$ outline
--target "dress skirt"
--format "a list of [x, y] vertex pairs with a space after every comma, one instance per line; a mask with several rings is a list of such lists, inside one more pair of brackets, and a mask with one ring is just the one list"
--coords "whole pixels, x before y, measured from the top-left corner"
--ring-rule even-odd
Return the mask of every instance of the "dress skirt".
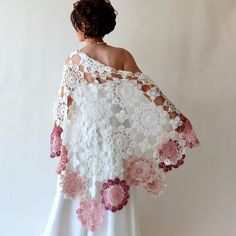
[[74, 201], [69, 199], [64, 199], [63, 194], [60, 190], [59, 181], [59, 175], [57, 181], [56, 192], [52, 206], [49, 215], [48, 221], [44, 232], [38, 236], [141, 236], [141, 232], [139, 220], [139, 215], [137, 203], [137, 186], [130, 186], [129, 194], [130, 196], [127, 205], [121, 210], [114, 213], [108, 210], [103, 222], [102, 228], [95, 232], [89, 231], [86, 228], [82, 226], [76, 215], [76, 210], [79, 206], [78, 201]]

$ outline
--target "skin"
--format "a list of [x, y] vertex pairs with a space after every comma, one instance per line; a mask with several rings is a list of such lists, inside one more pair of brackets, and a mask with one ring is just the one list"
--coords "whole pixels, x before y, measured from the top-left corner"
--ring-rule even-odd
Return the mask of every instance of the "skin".
[[[94, 44], [90, 45], [86, 45], [80, 50], [96, 60], [103, 63], [104, 64], [114, 68], [118, 70], [125, 70], [133, 72], [141, 72], [141, 71], [136, 62], [134, 58], [130, 52], [124, 48], [116, 47], [106, 44]], [[100, 42], [104, 42], [103, 37], [101, 37], [85, 38], [83, 31], [83, 23], [82, 25], [82, 29], [77, 28], [75, 32], [77, 38], [79, 42], [93, 42], [91, 43]], [[72, 59], [76, 62], [79, 62], [79, 58], [75, 56], [76, 57]], [[65, 60], [67, 61], [70, 59], [68, 58]]]

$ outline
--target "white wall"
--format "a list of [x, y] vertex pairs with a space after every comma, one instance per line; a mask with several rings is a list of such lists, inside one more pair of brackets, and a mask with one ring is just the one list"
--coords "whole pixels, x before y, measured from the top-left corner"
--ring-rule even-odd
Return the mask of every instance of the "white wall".
[[[167, 175], [168, 187], [160, 199], [150, 198], [141, 188], [138, 196], [140, 205], [142, 228], [144, 236], [235, 236], [236, 232], [234, 225], [236, 221], [236, 165], [235, 156], [236, 134], [236, 84], [235, 80], [236, 38], [236, 29], [234, 24], [236, 19], [236, 2], [232, 0], [128, 0], [113, 0], [112, 2], [119, 14], [117, 18], [117, 26], [114, 32], [103, 39], [112, 45], [127, 48], [134, 56], [140, 68], [155, 80], [166, 94], [187, 117], [192, 121], [201, 142], [201, 148], [188, 151], [188, 158], [184, 166]], [[9, 236], [35, 236], [44, 229], [55, 192], [56, 185], [55, 160], [49, 159], [49, 137], [52, 125], [52, 106], [60, 81], [63, 62], [68, 53], [79, 47], [68, 16], [72, 9], [72, 1], [41, 1], [17, 0], [7, 1], [1, 0], [0, 5], [0, 182], [1, 189], [0, 202], [0, 235]]]

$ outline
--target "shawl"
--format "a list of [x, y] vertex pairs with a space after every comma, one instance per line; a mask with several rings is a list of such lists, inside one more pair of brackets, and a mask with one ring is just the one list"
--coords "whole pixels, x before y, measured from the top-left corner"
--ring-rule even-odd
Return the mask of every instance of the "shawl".
[[[167, 186], [165, 179], [166, 173], [183, 165], [186, 154], [186, 149], [196, 147], [200, 144], [190, 120], [172, 103], [153, 80], [146, 74], [142, 72], [134, 72], [116, 69], [106, 65], [92, 58], [80, 50], [76, 50], [70, 53], [70, 60], [64, 64], [61, 83], [53, 108], [53, 120], [54, 124], [50, 138], [50, 158], [59, 158], [55, 172], [60, 176], [60, 186], [65, 198], [78, 201], [78, 207], [76, 214], [82, 225], [91, 231], [95, 231], [102, 227], [104, 215], [107, 211], [116, 212], [123, 209], [129, 202], [129, 189], [131, 185], [143, 187], [151, 196], [159, 197]], [[72, 59], [75, 54], [81, 59], [75, 64]]]

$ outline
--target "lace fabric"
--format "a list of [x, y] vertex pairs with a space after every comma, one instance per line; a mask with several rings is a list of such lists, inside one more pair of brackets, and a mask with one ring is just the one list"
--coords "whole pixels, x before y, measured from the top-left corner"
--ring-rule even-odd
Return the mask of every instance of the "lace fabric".
[[[190, 121], [173, 104], [150, 77], [142, 72], [134, 72], [116, 69], [106, 65], [90, 57], [79, 49], [70, 54], [70, 61], [64, 65], [61, 84], [54, 106], [53, 122], [55, 122], [55, 127], [59, 127], [64, 131], [60, 133], [62, 147], [67, 148], [67, 157], [66, 168], [59, 172], [63, 181], [68, 170], [78, 173], [87, 185], [84, 193], [78, 196], [81, 201], [89, 197], [94, 198], [98, 195], [97, 182], [104, 183], [118, 178], [124, 173], [132, 179], [137, 178], [141, 174], [143, 180], [147, 179], [144, 174], [155, 176], [147, 183], [141, 182], [145, 188], [159, 196], [166, 184], [164, 184], [164, 173], [183, 164], [187, 147], [192, 148], [200, 144], [192, 125]], [[135, 174], [129, 167], [130, 160], [136, 168]], [[148, 165], [140, 165], [133, 162], [141, 163], [142, 157]], [[79, 57], [79, 62], [75, 63], [72, 58]], [[116, 199], [122, 199], [122, 197], [116, 195]], [[147, 169], [150, 165], [153, 169]]]

